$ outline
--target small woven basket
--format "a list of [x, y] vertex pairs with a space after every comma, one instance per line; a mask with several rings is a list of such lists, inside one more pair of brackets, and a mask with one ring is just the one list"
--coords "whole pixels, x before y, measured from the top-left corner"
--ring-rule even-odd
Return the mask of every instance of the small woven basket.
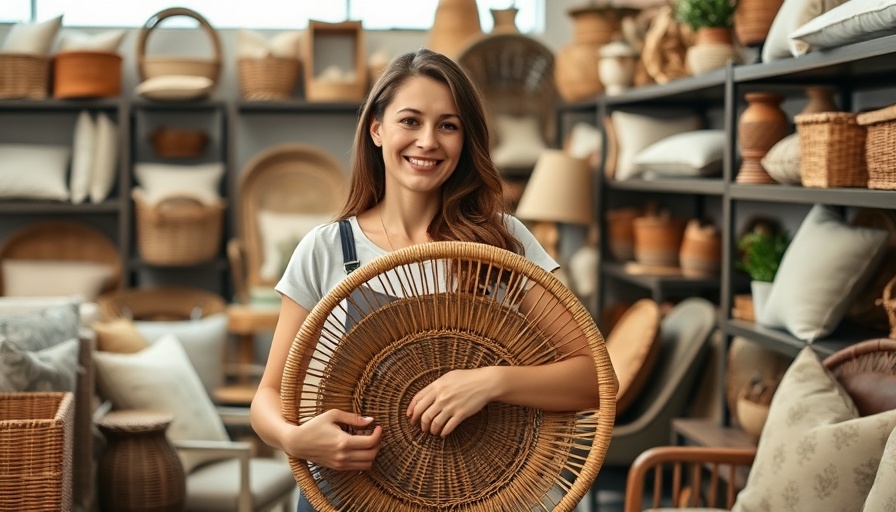
[[44, 55], [9, 53], [0, 52], [0, 99], [43, 99], [48, 96], [50, 76], [50, 58]]
[[[217, 84], [221, 68], [221, 55], [222, 51], [220, 39], [216, 31], [203, 16], [193, 10], [181, 7], [176, 7], [162, 10], [150, 17], [140, 31], [136, 47], [136, 54], [140, 79], [144, 80], [159, 76], [177, 75], [200, 76], [208, 78]], [[212, 59], [204, 59], [179, 56], [149, 56], [145, 55], [148, 37], [151, 33], [163, 20], [173, 16], [185, 16], [193, 18], [198, 21], [201, 27], [209, 37], [213, 45], [214, 55]]]
[[245, 100], [282, 100], [292, 98], [296, 87], [300, 70], [300, 61], [296, 59], [269, 56], [262, 58], [240, 58], [237, 62], [239, 83], [241, 95]]
[[848, 112], [823, 112], [811, 114], [801, 114], [794, 117], [797, 128], [800, 147], [800, 173], [803, 186], [821, 188], [854, 187], [867, 187], [868, 175], [865, 154], [866, 128], [857, 123], [857, 114]]
[[857, 115], [857, 122], [868, 130], [865, 149], [868, 175], [868, 188], [892, 190], [896, 189], [896, 154], [893, 150], [896, 145], [896, 104], [885, 108]]
[[72, 458], [74, 427], [74, 395], [70, 392], [28, 392], [24, 393], [0, 393], [0, 511], [72, 510]]
[[112, 52], [74, 51], [58, 52], [53, 61], [53, 95], [57, 98], [87, 98], [112, 97], [120, 94], [122, 81], [122, 59], [119, 54]]
[[208, 143], [209, 138], [207, 134], [200, 130], [194, 130], [163, 127], [159, 126], [153, 133], [151, 137], [151, 141], [156, 154], [164, 158], [196, 158], [202, 155]]
[[220, 201], [213, 205], [204, 204], [192, 198], [184, 197], [174, 197], [165, 199], [154, 204], [147, 201], [139, 187], [132, 194], [135, 204], [136, 230], [138, 250], [142, 258], [148, 263], [161, 266], [184, 266], [202, 263], [213, 259], [218, 253], [222, 239], [224, 202]]

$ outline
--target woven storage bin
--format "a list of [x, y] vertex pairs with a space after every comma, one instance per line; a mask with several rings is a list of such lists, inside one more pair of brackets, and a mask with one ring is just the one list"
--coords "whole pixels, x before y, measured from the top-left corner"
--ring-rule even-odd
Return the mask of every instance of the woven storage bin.
[[53, 95], [57, 98], [79, 98], [110, 97], [119, 95], [121, 91], [122, 75], [121, 71], [122, 59], [118, 53], [110, 52], [70, 51], [56, 53], [53, 63]]
[[[176, 75], [203, 76], [217, 83], [221, 68], [221, 44], [218, 34], [205, 18], [198, 13], [190, 9], [178, 7], [163, 10], [150, 17], [140, 31], [136, 46], [138, 69], [141, 80], [161, 76]], [[145, 56], [148, 37], [161, 21], [171, 16], [185, 16], [194, 18], [209, 37], [213, 46], [214, 56], [209, 59], [194, 58], [182, 56]]]
[[72, 463], [74, 407], [74, 395], [69, 392], [57, 392], [49, 393], [28, 392], [24, 393], [0, 393], [0, 511], [43, 511], [72, 510]]
[[896, 142], [896, 104], [886, 108], [857, 115], [857, 122], [866, 128], [867, 136], [865, 149], [868, 177], [868, 188], [892, 190], [896, 189]]
[[205, 132], [198, 130], [159, 127], [152, 133], [151, 140], [155, 153], [164, 158], [196, 158], [202, 155], [207, 145], [209, 138]]
[[857, 114], [848, 112], [824, 112], [820, 113], [795, 115], [794, 119], [797, 127], [800, 148], [800, 173], [803, 186], [821, 188], [852, 187], [866, 187], [868, 180], [865, 152], [866, 129], [857, 123]]
[[221, 244], [224, 202], [220, 201], [214, 205], [207, 205], [189, 197], [171, 197], [154, 204], [147, 201], [140, 189], [135, 189], [133, 193], [135, 208], [137, 244], [141, 257], [148, 263], [161, 266], [176, 266], [191, 265], [206, 262], [216, 257]]
[[241, 96], [247, 100], [280, 100], [292, 98], [297, 84], [300, 68], [300, 62], [296, 59], [269, 56], [262, 58], [240, 58], [237, 62], [237, 67]]
[[48, 56], [40, 55], [7, 53], [0, 53], [0, 99], [43, 99], [48, 96], [50, 71], [50, 60]]

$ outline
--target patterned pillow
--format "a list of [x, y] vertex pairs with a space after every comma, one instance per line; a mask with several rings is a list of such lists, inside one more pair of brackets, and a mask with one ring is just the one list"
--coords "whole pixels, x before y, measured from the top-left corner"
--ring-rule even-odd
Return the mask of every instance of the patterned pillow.
[[830, 510], [859, 512], [874, 481], [887, 438], [896, 426], [896, 409], [861, 418], [853, 402], [836, 380], [823, 366], [817, 355], [808, 347], [803, 349], [786, 372], [772, 401], [768, 417], [759, 440], [756, 457], [745, 488], [741, 491], [732, 510], [738, 512], [761, 510]]
[[880, 462], [875, 480], [862, 509], [863, 512], [887, 512], [896, 511], [896, 488], [893, 484], [896, 480], [896, 428], [890, 435]]
[[78, 338], [79, 322], [78, 304], [73, 302], [50, 307], [37, 311], [10, 313], [0, 313], [0, 336], [21, 349], [36, 352], [73, 338]]
[[53, 346], [36, 352], [24, 350], [0, 336], [0, 392], [36, 392], [59, 391], [75, 391], [78, 370], [79, 340], [75, 338], [64, 341]]

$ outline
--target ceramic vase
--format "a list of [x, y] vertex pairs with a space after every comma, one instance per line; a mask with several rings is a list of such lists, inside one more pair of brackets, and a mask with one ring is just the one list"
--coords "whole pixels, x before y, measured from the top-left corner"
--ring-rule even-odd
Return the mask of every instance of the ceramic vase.
[[490, 9], [494, 24], [491, 34], [518, 34], [519, 31], [515, 23], [515, 19], [519, 9], [512, 7], [505, 9]]
[[704, 225], [697, 219], [692, 219], [686, 225], [681, 245], [679, 257], [682, 274], [686, 277], [698, 278], [716, 276], [720, 272], [721, 249], [721, 238], [718, 228], [710, 224]]
[[633, 223], [635, 218], [641, 216], [641, 212], [634, 208], [622, 208], [607, 211], [608, 248], [610, 253], [616, 261], [623, 262], [634, 260], [634, 228]]
[[762, 184], [772, 184], [776, 183], [761, 165], [761, 160], [774, 145], [790, 133], [789, 121], [787, 115], [779, 106], [785, 97], [775, 93], [754, 92], [744, 95], [748, 105], [738, 119], [738, 141], [740, 146], [742, 162], [736, 177], [737, 183]]
[[669, 214], [660, 214], [658, 215], [648, 215], [634, 219], [634, 255], [637, 262], [644, 265], [662, 267], [679, 267], [679, 254], [684, 232], [685, 222], [681, 219], [672, 218]]
[[599, 74], [604, 85], [607, 95], [614, 95], [623, 92], [633, 85], [639, 54], [632, 46], [623, 41], [615, 41], [603, 46], [600, 51]]
[[478, 8], [475, 0], [439, 0], [434, 19], [432, 28], [429, 33], [427, 48], [445, 55], [453, 59], [458, 57], [464, 48], [482, 35]]
[[821, 86], [813, 86], [805, 88], [805, 93], [808, 99], [807, 103], [803, 109], [799, 112], [799, 115], [806, 114], [811, 114], [825, 112], [840, 111], [834, 100], [835, 89], [831, 87]]
[[740, 63], [740, 54], [734, 46], [730, 29], [721, 27], [706, 27], [698, 30], [696, 34], [694, 44], [688, 48], [685, 56], [687, 69], [694, 76], [727, 66], [728, 60]]
[[760, 281], [753, 280], [751, 283], [751, 290], [755, 322], [763, 325], [763, 311], [772, 289], [772, 282]]
[[764, 43], [772, 23], [784, 1], [782, 0], [738, 0], [734, 18], [734, 29], [738, 40], [742, 45], [750, 47], [759, 47]]

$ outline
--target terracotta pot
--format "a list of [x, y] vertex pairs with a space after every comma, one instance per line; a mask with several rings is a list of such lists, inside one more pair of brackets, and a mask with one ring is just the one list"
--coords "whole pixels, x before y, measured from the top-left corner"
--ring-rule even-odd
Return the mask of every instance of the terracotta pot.
[[666, 266], [679, 266], [679, 255], [685, 224], [683, 220], [673, 218], [668, 215], [647, 216], [634, 218], [634, 255], [637, 262], [645, 265]]
[[475, 0], [439, 0], [434, 19], [432, 28], [429, 33], [427, 48], [453, 58], [458, 57], [464, 48], [482, 35], [478, 8]]
[[688, 222], [684, 232], [679, 255], [681, 269], [684, 276], [698, 278], [718, 275], [720, 270], [721, 250], [721, 238], [718, 228], [713, 225], [702, 225], [698, 219], [693, 219]]
[[741, 115], [738, 121], [738, 140], [741, 152], [742, 162], [736, 178], [737, 183], [776, 183], [761, 165], [761, 160], [772, 146], [790, 133], [790, 128], [787, 114], [779, 107], [784, 98], [781, 94], [771, 93], [756, 92], [744, 94], [748, 105]]
[[810, 114], [835, 111], [840, 111], [834, 100], [834, 96], [835, 88], [824, 86], [813, 86], [805, 88], [805, 91], [808, 101], [805, 107], [799, 113], [799, 115], [806, 114]]
[[760, 46], [764, 43], [771, 25], [784, 0], [738, 0], [734, 18], [734, 28], [738, 41], [745, 46], [754, 47]]
[[512, 7], [505, 9], [490, 9], [494, 24], [491, 34], [515, 33], [513, 34], [520, 33], [515, 23], [515, 19], [518, 12], [518, 9]]
[[614, 259], [621, 262], [630, 261], [634, 259], [634, 229], [633, 220], [642, 214], [639, 210], [632, 208], [623, 208], [607, 211], [607, 225], [609, 250]]
[[693, 76], [726, 66], [728, 61], [740, 62], [740, 54], [734, 46], [730, 29], [721, 27], [705, 27], [696, 31], [694, 44], [687, 49], [686, 56], [686, 64], [689, 71]]

